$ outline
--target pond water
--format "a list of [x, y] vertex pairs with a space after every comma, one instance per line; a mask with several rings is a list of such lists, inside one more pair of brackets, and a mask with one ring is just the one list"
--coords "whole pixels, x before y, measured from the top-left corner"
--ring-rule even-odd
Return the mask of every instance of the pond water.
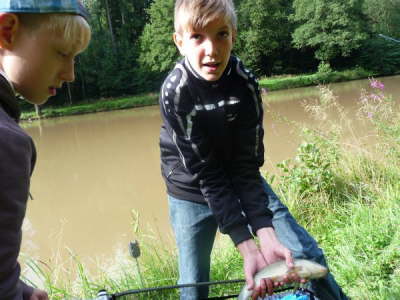
[[[62, 261], [72, 253], [76, 253], [82, 262], [89, 264], [99, 259], [112, 256], [118, 248], [128, 253], [127, 245], [129, 241], [135, 239], [134, 225], [138, 225], [139, 231], [159, 239], [160, 245], [174, 245], [168, 220], [167, 203], [165, 189], [160, 173], [160, 165], [158, 139], [161, 121], [158, 106], [50, 119], [22, 124], [37, 144], [38, 160], [32, 180], [31, 190], [34, 200], [29, 201], [26, 221], [24, 225], [23, 252], [50, 265]], [[265, 110], [264, 127], [265, 131], [266, 161], [262, 171], [272, 173], [276, 172], [276, 163], [294, 156], [296, 150], [301, 140], [298, 129], [300, 123], [310, 124], [314, 122], [304, 110], [301, 100], [312, 101], [320, 95], [317, 87], [308, 87], [272, 92], [266, 95], [264, 100]], [[329, 85], [345, 109], [350, 119], [354, 119], [361, 88], [367, 88], [369, 84], [368, 79]], [[396, 99], [400, 93], [400, 76], [379, 78], [385, 85], [385, 91]], [[358, 137], [368, 135], [368, 127], [355, 124]], [[349, 144], [354, 136], [354, 130], [349, 135]], [[281, 121], [282, 117], [298, 123]], [[336, 117], [333, 113], [330, 120], [334, 122]]]

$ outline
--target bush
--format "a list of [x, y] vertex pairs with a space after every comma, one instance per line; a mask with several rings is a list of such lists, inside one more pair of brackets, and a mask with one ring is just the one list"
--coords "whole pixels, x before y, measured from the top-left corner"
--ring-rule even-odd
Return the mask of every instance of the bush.
[[319, 65], [318, 66], [318, 74], [324, 74], [331, 73], [332, 71], [332, 69], [329, 63], [330, 62], [327, 62], [321, 61]]
[[277, 165], [283, 172], [282, 178], [282, 184], [288, 188], [290, 184], [296, 190], [302, 198], [311, 196], [317, 193], [324, 192], [329, 195], [334, 190], [335, 180], [334, 171], [333, 173], [332, 166], [333, 162], [326, 158], [323, 151], [318, 143], [303, 142], [299, 147], [297, 155], [294, 160], [287, 160]]
[[400, 68], [400, 44], [390, 41], [385, 40], [379, 37], [365, 41], [363, 46], [359, 52], [359, 64], [363, 67], [374, 72], [384, 75], [395, 74], [399, 72]]

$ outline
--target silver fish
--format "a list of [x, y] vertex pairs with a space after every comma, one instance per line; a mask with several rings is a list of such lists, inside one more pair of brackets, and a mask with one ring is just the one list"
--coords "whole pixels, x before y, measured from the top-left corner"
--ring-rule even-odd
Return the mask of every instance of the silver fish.
[[[261, 279], [268, 278], [272, 279], [274, 281], [281, 281], [287, 275], [292, 273], [296, 273], [301, 279], [316, 279], [324, 276], [328, 273], [328, 269], [326, 267], [312, 261], [304, 259], [294, 259], [294, 268], [290, 269], [287, 267], [286, 262], [282, 260], [269, 265], [257, 273], [254, 278], [255, 285], [259, 287]], [[245, 284], [238, 297], [238, 300], [247, 300], [251, 296], [253, 291], [248, 289]]]

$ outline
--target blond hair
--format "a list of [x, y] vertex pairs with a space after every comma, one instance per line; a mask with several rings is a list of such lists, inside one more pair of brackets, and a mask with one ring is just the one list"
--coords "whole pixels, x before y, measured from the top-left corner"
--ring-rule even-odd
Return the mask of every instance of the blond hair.
[[237, 18], [234, 6], [232, 0], [176, 0], [175, 4], [174, 21], [175, 32], [181, 33], [184, 27], [187, 26], [193, 29], [197, 29], [204, 28], [209, 23], [217, 18], [222, 17], [226, 18], [231, 24], [233, 30], [237, 30]]
[[38, 14], [18, 13], [17, 15], [22, 26], [33, 33], [37, 30], [45, 28], [48, 29], [55, 34], [55, 36], [62, 38], [69, 42], [71, 47], [70, 51], [81, 52], [86, 49], [91, 38], [91, 30], [87, 21], [80, 15], [60, 13], [48, 14]]

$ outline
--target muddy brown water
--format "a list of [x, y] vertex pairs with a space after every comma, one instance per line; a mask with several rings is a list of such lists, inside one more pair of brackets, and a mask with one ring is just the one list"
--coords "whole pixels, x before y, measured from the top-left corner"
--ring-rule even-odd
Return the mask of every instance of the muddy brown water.
[[[165, 189], [160, 173], [158, 138], [161, 121], [158, 106], [50, 119], [22, 124], [37, 144], [38, 160], [32, 180], [31, 191], [34, 199], [28, 203], [27, 220], [24, 225], [23, 252], [50, 265], [69, 256], [69, 252], [77, 254], [82, 263], [112, 256], [118, 248], [128, 253], [127, 246], [128, 242], [137, 237], [133, 226], [139, 218], [138, 229], [160, 241], [160, 245], [173, 245], [168, 219], [168, 213]], [[320, 91], [315, 87], [294, 89], [272, 92], [265, 97], [265, 119], [264, 123], [266, 152], [263, 170], [272, 173], [277, 172], [276, 163], [289, 158], [293, 157], [301, 139], [296, 124], [280, 121], [278, 115], [295, 122], [310, 124], [314, 122], [304, 110], [301, 100], [312, 101], [318, 97]], [[356, 103], [360, 96], [360, 88], [368, 88], [368, 79], [329, 85], [348, 113], [349, 118], [355, 118]], [[379, 78], [385, 85], [385, 91], [396, 99], [400, 93], [400, 76]], [[368, 127], [356, 126], [358, 136], [368, 135]]]

